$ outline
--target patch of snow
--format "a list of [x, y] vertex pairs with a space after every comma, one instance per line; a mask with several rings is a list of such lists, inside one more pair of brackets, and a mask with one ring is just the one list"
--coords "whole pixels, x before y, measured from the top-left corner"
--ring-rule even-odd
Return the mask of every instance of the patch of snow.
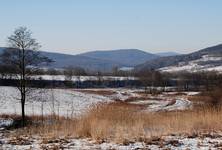
[[167, 106], [164, 108], [162, 109], [165, 110], [169, 111], [176, 110], [183, 110], [187, 109], [191, 107], [191, 102], [189, 100], [185, 99], [177, 99], [175, 103], [172, 105]]
[[7, 127], [13, 124], [13, 119], [0, 118], [0, 129], [3, 128]]
[[[131, 89], [119, 88], [115, 88], [117, 89], [113, 89], [111, 90], [115, 92], [116, 93], [110, 96], [111, 99], [124, 101], [131, 97], [139, 97], [139, 95], [135, 93], [136, 90]], [[137, 91], [139, 91], [138, 89]]]
[[189, 96], [193, 96], [201, 93], [199, 92], [182, 92]]
[[215, 71], [222, 72], [222, 66], [217, 66], [215, 67], [207, 68], [206, 71]]

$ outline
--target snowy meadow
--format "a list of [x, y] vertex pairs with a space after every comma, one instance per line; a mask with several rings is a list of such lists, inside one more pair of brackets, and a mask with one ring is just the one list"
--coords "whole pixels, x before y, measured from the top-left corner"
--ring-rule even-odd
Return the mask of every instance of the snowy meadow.
[[13, 87], [0, 87], [1, 102], [1, 132], [0, 130], [1, 143], [0, 147], [4, 149], [105, 149], [167, 149], [165, 148], [174, 149], [203, 149], [211, 147], [213, 149], [219, 148], [222, 141], [222, 134], [218, 131], [222, 130], [220, 123], [221, 117], [221, 109], [216, 110], [210, 107], [202, 107], [199, 110], [199, 103], [204, 97], [198, 92], [165, 92], [155, 95], [145, 93], [143, 89], [112, 88], [90, 89], [35, 89], [27, 99], [26, 110], [29, 120], [33, 123], [24, 128], [9, 131], [5, 130], [17, 120], [21, 111], [19, 102], [17, 98], [17, 90]]

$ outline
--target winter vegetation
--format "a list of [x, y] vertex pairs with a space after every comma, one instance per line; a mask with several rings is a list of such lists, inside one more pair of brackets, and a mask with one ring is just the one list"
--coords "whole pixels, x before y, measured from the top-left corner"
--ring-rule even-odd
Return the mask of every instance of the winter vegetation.
[[[124, 66], [119, 66], [115, 63], [107, 70], [99, 70], [83, 68], [83, 66], [49, 67], [51, 63], [59, 63], [52, 59], [52, 55], [45, 56], [46, 53], [37, 51], [40, 45], [32, 36], [32, 32], [25, 27], [18, 27], [8, 39], [9, 47], [4, 48], [0, 54], [0, 149], [16, 149], [20, 150], [41, 149], [46, 150], [51, 149], [55, 150], [60, 149], [162, 149], [218, 149], [222, 148], [222, 127], [221, 123], [222, 117], [222, 96], [221, 89], [222, 85], [221, 62], [221, 45], [201, 50], [197, 52], [185, 55], [159, 56], [148, 54], [138, 50], [118, 50], [106, 52], [105, 51], [84, 53], [81, 57], [94, 57], [94, 59], [100, 59], [105, 58], [105, 60], [119, 63], [122, 58], [126, 59]], [[137, 65], [143, 62], [149, 57], [148, 66], [147, 64]], [[136, 55], [128, 60], [125, 56], [130, 57], [131, 53]], [[131, 69], [121, 69], [121, 67], [129, 68]], [[149, 63], [152, 59], [154, 63]], [[166, 64], [161, 63], [166, 60]], [[142, 60], [134, 60], [140, 58]], [[139, 53], [137, 56], [135, 52]], [[149, 68], [154, 65], [155, 67]]]

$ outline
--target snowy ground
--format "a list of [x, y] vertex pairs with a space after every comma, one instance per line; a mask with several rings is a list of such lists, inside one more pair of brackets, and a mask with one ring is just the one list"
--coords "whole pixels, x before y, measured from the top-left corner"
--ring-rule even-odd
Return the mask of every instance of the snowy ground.
[[179, 99], [171, 100], [164, 99], [152, 100], [141, 100], [133, 102], [131, 102], [129, 103], [136, 104], [148, 105], [146, 109], [146, 111], [154, 112], [161, 111], [167, 111], [180, 110], [184, 110], [190, 108], [192, 107], [190, 106], [192, 106], [190, 101], [186, 99], [178, 98]]
[[[26, 110], [25, 110], [28, 115], [41, 115], [42, 113], [42, 107], [43, 109], [44, 115], [49, 114], [55, 113], [58, 115], [68, 116], [69, 117], [81, 114], [94, 104], [101, 102], [108, 102], [109, 100], [108, 98], [100, 95], [90, 94], [86, 94], [69, 89], [46, 89], [44, 90], [40, 89], [36, 89], [28, 98], [27, 96]], [[18, 98], [19, 94], [17, 89], [13, 87], [0, 87], [0, 113], [3, 114], [20, 114], [21, 110], [20, 102]]]
[[[122, 88], [120, 89], [105, 89], [113, 94], [106, 96], [107, 97], [112, 100], [118, 100], [129, 103], [139, 105], [141, 106], [142, 105], [146, 106], [144, 110], [143, 111], [155, 112], [160, 111], [168, 111], [179, 110], [183, 110], [191, 108], [192, 104], [187, 98], [187, 96], [195, 95], [199, 93], [197, 92], [183, 92], [184, 95], [175, 96], [173, 97], [169, 95], [174, 95], [178, 93], [176, 92], [166, 92], [162, 94], [160, 94], [156, 96], [150, 96], [150, 95], [144, 98], [145, 97], [138, 93], [145, 91], [141, 89], [126, 89]], [[90, 89], [90, 91], [94, 91], [95, 92], [99, 90], [97, 89]], [[86, 90], [82, 90], [83, 92]], [[88, 88], [87, 91], [89, 90]]]
[[9, 126], [13, 124], [13, 119], [0, 118], [0, 131], [4, 129], [4, 128]]
[[118, 144], [110, 142], [100, 141], [94, 141], [90, 139], [84, 139], [62, 138], [63, 137], [57, 138], [53, 138], [43, 139], [40, 137], [35, 136], [31, 137], [27, 136], [23, 136], [11, 137], [4, 133], [0, 131], [0, 149], [9, 150], [15, 149], [16, 150], [26, 150], [49, 149], [62, 149], [66, 150], [70, 149], [75, 150], [108, 150], [112, 149], [119, 150], [132, 150], [145, 149], [158, 150], [156, 149], [164, 150], [168, 149], [179, 150], [209, 150], [207, 149], [216, 150], [222, 148], [222, 134], [209, 134], [197, 136], [179, 135], [165, 136], [159, 137], [161, 138], [156, 137], [151, 139], [145, 139], [140, 142], [127, 141], [122, 144]]
[[[172, 97], [171, 95], [176, 93], [174, 92], [169, 92], [156, 96], [144, 97], [138, 93], [143, 91], [139, 89], [128, 89], [118, 88], [116, 89], [89, 89], [83, 90], [61, 89], [39, 89], [35, 90], [27, 97], [26, 110], [26, 114], [31, 115], [41, 115], [43, 109], [44, 115], [55, 113], [55, 114], [69, 117], [73, 117], [83, 113], [88, 110], [88, 108], [98, 103], [103, 102], [103, 103], [110, 102], [118, 100], [123, 101], [129, 103], [141, 105], [145, 105], [147, 111], [159, 111], [163, 110], [166, 111], [177, 110], [181, 110], [186, 109], [191, 107], [191, 102], [187, 100], [186, 96], [176, 96]], [[17, 89], [13, 87], [6, 87], [0, 86], [0, 114], [21, 114], [21, 108], [19, 99], [19, 94]], [[106, 92], [112, 93], [108, 95], [98, 93], [102, 90]], [[185, 93], [186, 95], [197, 94], [193, 92]], [[85, 91], [92, 91], [88, 92]]]
[[[31, 135], [33, 136], [23, 135], [14, 135], [13, 133], [14, 131], [3, 130], [3, 128], [0, 128], [0, 149], [3, 150], [47, 150], [51, 149], [76, 150], [108, 150], [112, 149], [119, 150], [132, 150], [145, 149], [158, 150], [156, 149], [163, 150], [169, 149], [178, 150], [209, 150], [207, 149], [215, 150], [222, 149], [222, 132], [203, 133], [198, 135], [196, 134], [187, 135], [187, 134], [174, 135], [170, 135], [158, 137], [154, 137], [149, 139], [141, 139], [141, 141], [126, 141], [121, 144], [105, 141], [95, 141], [91, 139], [80, 139], [69, 137], [65, 137], [49, 138], [45, 137], [43, 138], [39, 136]], [[7, 126], [11, 124], [13, 120], [7, 119], [0, 119], [0, 125]]]

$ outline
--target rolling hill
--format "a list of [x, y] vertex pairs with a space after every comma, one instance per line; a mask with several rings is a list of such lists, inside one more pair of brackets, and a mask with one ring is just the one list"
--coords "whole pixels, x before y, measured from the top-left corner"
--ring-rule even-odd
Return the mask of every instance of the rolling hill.
[[110, 61], [115, 62], [122, 64], [126, 66], [133, 67], [142, 63], [146, 62], [146, 61], [154, 59], [160, 57], [154, 54], [148, 53], [141, 50], [135, 49], [119, 49], [121, 50], [117, 50], [101, 51], [93, 51], [81, 54], [78, 56], [86, 56], [92, 58], [101, 59]]
[[138, 70], [143, 69], [158, 69], [162, 71], [174, 72], [175, 71], [194, 71], [192, 72], [199, 71], [211, 71], [213, 70], [218, 71], [222, 71], [222, 44], [218, 45], [206, 48], [189, 54], [186, 54], [175, 56], [162, 57], [152, 60], [140, 65], [136, 66], [137, 71]]

